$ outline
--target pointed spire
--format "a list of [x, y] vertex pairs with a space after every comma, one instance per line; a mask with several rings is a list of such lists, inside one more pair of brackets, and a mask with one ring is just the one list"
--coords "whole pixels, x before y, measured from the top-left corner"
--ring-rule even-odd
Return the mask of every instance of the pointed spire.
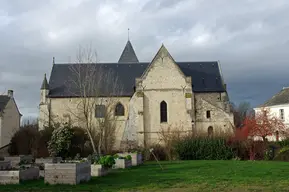
[[55, 57], [53, 57], [53, 66], [55, 63]]
[[41, 90], [48, 90], [49, 89], [49, 85], [47, 81], [46, 74], [44, 74], [44, 78], [42, 83]]
[[[129, 39], [128, 40], [126, 45], [119, 59], [118, 63], [138, 63], [139, 61], [136, 55], [132, 45]], [[128, 34], [128, 38], [129, 38], [129, 33]], [[129, 31], [129, 29], [127, 30]]]
[[129, 31], [130, 29], [128, 27], [128, 42], [129, 40]]

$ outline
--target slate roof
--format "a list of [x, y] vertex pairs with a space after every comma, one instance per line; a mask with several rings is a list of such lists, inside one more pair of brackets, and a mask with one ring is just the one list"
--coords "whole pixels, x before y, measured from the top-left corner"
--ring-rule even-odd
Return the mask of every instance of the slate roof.
[[41, 90], [44, 89], [48, 90], [49, 89], [49, 85], [47, 81], [46, 75], [45, 73], [44, 78], [41, 86]]
[[139, 61], [136, 55], [132, 45], [130, 41], [128, 40], [126, 45], [119, 59], [118, 63], [138, 63]]
[[6, 106], [10, 99], [10, 97], [6, 95], [0, 95], [0, 112], [4, 110]]
[[[102, 67], [101, 68], [106, 71], [111, 71], [118, 77], [119, 81], [123, 87], [122, 96], [132, 96], [134, 92], [135, 79], [141, 76], [149, 64], [148, 62], [137, 62], [133, 63], [130, 62], [126, 63], [108, 63], [86, 64], [54, 64], [52, 69], [50, 78], [49, 83], [49, 97], [72, 97], [79, 96], [79, 89], [75, 85], [74, 81], [76, 80], [72, 73], [71, 68], [81, 65], [82, 67], [87, 66], [98, 68]], [[210, 62], [176, 62], [177, 64], [186, 76], [191, 76], [192, 80], [193, 92], [224, 92], [225, 90], [222, 82], [222, 78], [220, 72], [218, 62], [214, 61]], [[106, 85], [106, 91], [112, 93], [115, 91], [108, 85]], [[107, 96], [104, 90], [99, 94], [103, 96]], [[90, 95], [93, 96], [93, 93]]]
[[268, 100], [263, 104], [257, 107], [267, 107], [276, 105], [289, 104], [289, 88], [283, 88], [283, 89], [271, 98]]

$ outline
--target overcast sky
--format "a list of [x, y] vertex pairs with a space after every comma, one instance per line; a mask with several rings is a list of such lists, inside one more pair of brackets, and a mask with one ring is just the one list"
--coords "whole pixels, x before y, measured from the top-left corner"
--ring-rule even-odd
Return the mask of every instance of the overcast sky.
[[117, 62], [118, 59], [127, 40], [127, 29], [130, 28], [130, 38], [140, 61], [151, 61], [163, 42], [173, 57], [178, 61], [220, 60], [223, 74], [228, 87], [230, 97], [233, 102], [248, 101], [254, 106], [265, 101], [285, 86], [289, 86], [289, 67], [288, 63], [289, 55], [289, 0], [102, 0], [0, 0], [0, 91], [5, 93], [9, 89], [13, 89], [17, 103], [24, 117], [37, 116], [40, 93], [40, 87], [44, 73], [50, 74], [53, 55], [56, 59], [56, 63], [74, 61], [77, 49], [79, 45], [85, 46], [91, 44], [97, 50], [99, 62]]

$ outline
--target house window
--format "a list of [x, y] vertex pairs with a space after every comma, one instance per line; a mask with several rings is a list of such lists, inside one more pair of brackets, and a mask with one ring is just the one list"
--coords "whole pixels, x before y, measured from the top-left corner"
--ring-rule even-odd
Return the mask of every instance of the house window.
[[160, 114], [161, 124], [163, 122], [167, 122], [167, 103], [164, 101], [163, 100], [160, 104]]
[[115, 108], [115, 116], [124, 116], [124, 106], [120, 103], [118, 103]]
[[101, 118], [105, 117], [105, 105], [96, 105], [95, 110], [95, 117], [97, 118]]
[[208, 135], [210, 138], [213, 134], [213, 128], [214, 127], [210, 126], [208, 128]]
[[280, 115], [280, 119], [283, 120], [284, 120], [284, 109], [280, 109], [279, 113]]
[[211, 118], [211, 114], [210, 111], [206, 111], [206, 116], [207, 118]]

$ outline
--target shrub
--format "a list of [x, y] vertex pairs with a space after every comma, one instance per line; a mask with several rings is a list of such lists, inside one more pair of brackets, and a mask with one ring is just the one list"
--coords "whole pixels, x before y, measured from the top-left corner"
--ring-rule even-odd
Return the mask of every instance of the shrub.
[[122, 157], [124, 156], [120, 156], [116, 154], [112, 156], [114, 157], [112, 158], [117, 159], [121, 159], [132, 160], [132, 159], [131, 155], [129, 155]]
[[147, 151], [143, 153], [148, 155], [144, 157], [146, 158], [144, 159], [151, 161], [155, 161], [155, 157], [152, 155], [154, 154], [159, 161], [169, 160], [168, 159], [166, 152], [165, 147], [162, 146], [158, 144], [157, 145], [153, 145], [149, 148], [153, 148], [153, 153], [153, 154], [147, 150]]
[[273, 152], [272, 148], [268, 148], [265, 150], [264, 159], [264, 160], [268, 160], [266, 161], [271, 160], [274, 158], [273, 153]]
[[45, 127], [44, 128], [44, 129], [39, 131], [41, 135], [41, 138], [44, 142], [48, 143], [50, 140], [52, 136], [53, 131], [58, 128], [60, 127], [58, 125], [57, 127], [51, 126], [47, 127], [49, 126]]
[[44, 127], [44, 129], [39, 131], [40, 135], [40, 139], [38, 145], [38, 151], [37, 155], [38, 159], [40, 157], [48, 157], [49, 155], [48, 147], [48, 143], [50, 140], [52, 136], [52, 132], [58, 127], [49, 126], [51, 127]]
[[254, 140], [253, 145], [255, 156], [254, 160], [263, 160], [267, 157], [265, 157], [266, 155], [266, 151], [268, 148], [268, 146], [266, 142], [262, 141], [255, 141]]
[[91, 162], [91, 164], [96, 164], [98, 161], [98, 156], [94, 154], [89, 154], [87, 158], [87, 160]]
[[163, 150], [166, 155], [166, 159], [171, 160], [169, 161], [173, 160], [176, 155], [175, 152], [174, 147], [175, 143], [181, 140], [185, 137], [191, 136], [191, 132], [187, 132], [182, 125], [172, 125], [172, 124], [167, 127], [169, 128], [161, 128], [159, 133], [158, 133], [160, 140], [161, 144], [164, 146], [163, 149]]
[[281, 147], [289, 146], [289, 138], [287, 138], [281, 141], [275, 142]]
[[[85, 130], [79, 127], [72, 127], [71, 130], [73, 134], [71, 138], [71, 144], [69, 149], [69, 153], [68, 156], [71, 157], [75, 157], [78, 153], [80, 157], [83, 157], [88, 155], [85, 148], [85, 144], [87, 140], [88, 142], [88, 136], [87, 138], [86, 132]], [[88, 152], [90, 155], [91, 153], [90, 151], [90, 153]]]
[[227, 160], [231, 159], [236, 156], [235, 155], [232, 148], [227, 145], [226, 139], [222, 138], [211, 138], [201, 137], [198, 137], [194, 138], [187, 138], [177, 142], [175, 146], [175, 149], [177, 153], [180, 160]]
[[275, 157], [274, 160], [281, 161], [289, 161], [289, 146], [286, 146], [282, 148]]
[[104, 166], [105, 167], [110, 168], [115, 164], [115, 160], [113, 156], [109, 155], [105, 155], [107, 156], [103, 156], [98, 159], [100, 160], [95, 161], [95, 164], [100, 164]]
[[250, 159], [249, 152], [249, 143], [246, 141], [233, 141], [228, 143], [229, 145], [232, 149], [236, 157], [237, 157], [242, 160], [246, 160]]
[[264, 154], [264, 160], [273, 160], [278, 153], [277, 153], [280, 148], [281, 147], [277, 144], [275, 143], [277, 142], [270, 142], [266, 147], [264, 151], [265, 151]]
[[72, 128], [71, 130], [69, 126], [63, 126], [65, 127], [58, 128], [53, 131], [51, 139], [48, 143], [48, 149], [51, 156], [59, 156], [65, 158], [69, 156], [69, 152], [71, 145], [71, 140], [73, 136], [73, 133]]
[[125, 159], [129, 160], [133, 160], [132, 159], [131, 155], [127, 155], [125, 158]]
[[40, 134], [36, 128], [31, 126], [24, 126], [13, 135], [10, 142], [11, 144], [8, 149], [8, 153], [11, 155], [26, 155], [31, 154], [36, 155], [37, 153], [38, 147], [38, 143], [40, 139]]

